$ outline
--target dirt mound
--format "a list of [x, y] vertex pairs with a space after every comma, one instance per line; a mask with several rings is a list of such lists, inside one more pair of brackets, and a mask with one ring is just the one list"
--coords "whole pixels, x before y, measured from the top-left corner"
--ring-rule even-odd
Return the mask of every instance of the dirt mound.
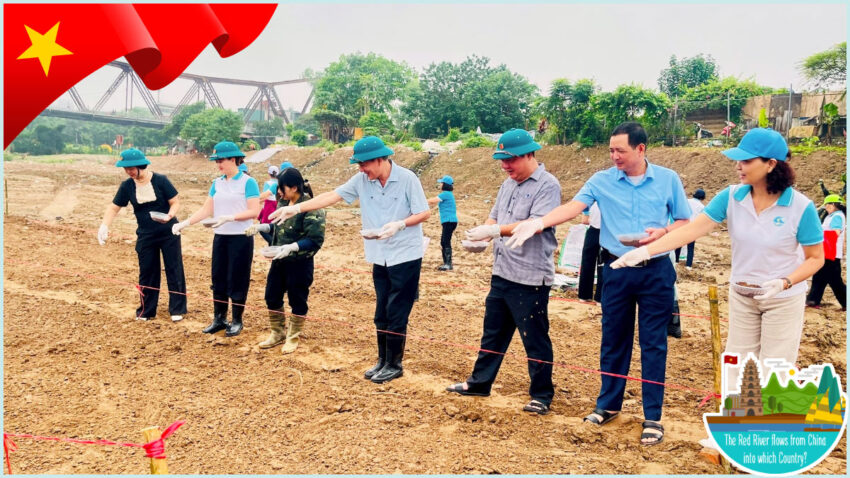
[[[669, 343], [668, 381], [689, 389], [667, 389], [663, 419], [667, 433], [663, 444], [646, 450], [638, 445], [641, 419], [640, 383], [628, 381], [623, 416], [600, 430], [579, 423], [592, 408], [599, 388], [598, 366], [600, 308], [577, 303], [574, 292], [556, 292], [550, 302], [551, 337], [554, 343], [556, 396], [549, 416], [533, 416], [519, 411], [527, 401], [528, 375], [520, 339], [515, 337], [490, 398], [448, 396], [444, 387], [469, 375], [480, 339], [483, 305], [491, 270], [491, 255], [463, 252], [456, 235], [455, 272], [438, 273], [440, 225], [434, 216], [424, 227], [432, 241], [424, 258], [419, 300], [411, 315], [404, 377], [379, 387], [361, 377], [374, 360], [374, 296], [368, 264], [364, 262], [357, 209], [345, 205], [329, 209], [326, 243], [316, 257], [317, 267], [303, 345], [291, 356], [255, 347], [269, 332], [263, 298], [268, 262], [255, 256], [243, 334], [230, 339], [200, 333], [212, 317], [210, 289], [211, 231], [197, 225], [185, 230], [182, 240], [190, 309], [183, 321], [171, 324], [163, 296], [157, 319], [144, 323], [131, 319], [139, 301], [133, 215], [125, 209], [115, 220], [106, 246], [98, 246], [95, 235], [101, 217], [125, 174], [104, 156], [63, 156], [4, 163], [9, 198], [4, 227], [4, 419], [6, 432], [139, 443], [143, 427], [188, 421], [166, 444], [171, 473], [318, 474], [462, 473], [713, 474], [721, 470], [699, 459], [697, 440], [705, 436], [698, 405], [713, 383], [706, 283], [720, 284], [721, 314], [725, 319], [729, 260], [729, 237], [724, 231], [698, 240], [694, 270], [680, 269], [679, 282], [685, 337]], [[486, 147], [429, 157], [426, 153], [398, 150], [396, 161], [419, 171], [428, 196], [436, 195], [436, 179], [447, 173], [455, 177], [462, 230], [484, 221], [504, 175]], [[140, 450], [20, 439], [10, 461], [16, 473], [146, 473], [147, 465]], [[832, 362], [841, 376], [846, 376], [846, 332], [844, 316], [828, 291], [823, 309], [807, 309], [799, 363]], [[731, 164], [714, 149], [651, 149], [651, 160], [679, 171], [689, 192], [701, 186], [711, 195], [735, 180]], [[215, 166], [201, 155], [152, 157], [152, 168], [169, 176], [181, 194], [181, 220], [201, 206], [216, 172]], [[283, 151], [271, 160], [273, 165], [287, 159], [304, 170], [318, 192], [332, 189], [357, 171], [347, 160], [352, 151], [302, 148]], [[544, 147], [539, 156], [562, 183], [565, 199], [570, 198], [593, 171], [609, 166], [604, 148]], [[822, 174], [832, 188], [845, 158], [818, 153], [795, 160], [801, 190], [819, 199], [814, 183]], [[842, 474], [846, 469], [846, 441], [812, 472]], [[640, 377], [640, 353], [636, 345], [630, 375]], [[265, 164], [249, 167], [257, 178], [265, 179]], [[265, 243], [257, 237], [255, 252]]]

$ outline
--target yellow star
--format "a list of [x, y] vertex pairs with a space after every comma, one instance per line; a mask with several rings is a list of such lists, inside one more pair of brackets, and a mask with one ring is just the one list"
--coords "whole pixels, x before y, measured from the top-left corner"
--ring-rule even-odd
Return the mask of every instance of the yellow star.
[[72, 55], [73, 53], [56, 43], [56, 39], [58, 31], [59, 23], [58, 21], [48, 32], [42, 35], [28, 26], [24, 25], [32, 45], [16, 59], [25, 59], [38, 58], [47, 77], [52, 57], [66, 55]]

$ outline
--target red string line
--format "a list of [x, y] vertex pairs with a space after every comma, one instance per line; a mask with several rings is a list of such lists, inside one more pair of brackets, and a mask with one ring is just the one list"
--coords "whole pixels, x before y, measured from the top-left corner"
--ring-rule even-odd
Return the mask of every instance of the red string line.
[[122, 442], [117, 442], [105, 439], [95, 440], [84, 440], [60, 437], [52, 437], [24, 434], [4, 433], [4, 451], [8, 473], [12, 474], [11, 466], [9, 458], [9, 453], [17, 450], [17, 446], [11, 438], [11, 437], [81, 444], [104, 445], [111, 445], [127, 447], [142, 448], [146, 451], [146, 457], [156, 459], [165, 459], [164, 449], [165, 445], [164, 441], [186, 422], [178, 419], [163, 431], [159, 438], [148, 443], [141, 444]]
[[[550, 361], [545, 361], [511, 353], [506, 353], [483, 349], [473, 346], [446, 341], [410, 334], [404, 334], [387, 330], [376, 329], [376, 331], [394, 335], [402, 336], [421, 341], [467, 349], [472, 351], [490, 353], [513, 357], [519, 360], [531, 361], [584, 372], [610, 376], [644, 383], [648, 383], [671, 388], [695, 392], [707, 397], [697, 407], [701, 407], [706, 403], [708, 398], [721, 396], [711, 391], [669, 383], [665, 383], [598, 370]], [[316, 317], [304, 316], [309, 321], [331, 323], [364, 330], [372, 330], [371, 328], [336, 319], [325, 319]], [[246, 309], [255, 311], [280, 312], [264, 308], [242, 304]], [[39, 264], [31, 263], [6, 258], [8, 262], [39, 267], [43, 267]], [[137, 288], [141, 287], [158, 290], [164, 290], [148, 286], [141, 286], [130, 283], [124, 283]], [[207, 298], [215, 302], [228, 303], [228, 301]], [[73, 274], [73, 272], [54, 267], [53, 269]], [[187, 297], [195, 295], [185, 294]]]

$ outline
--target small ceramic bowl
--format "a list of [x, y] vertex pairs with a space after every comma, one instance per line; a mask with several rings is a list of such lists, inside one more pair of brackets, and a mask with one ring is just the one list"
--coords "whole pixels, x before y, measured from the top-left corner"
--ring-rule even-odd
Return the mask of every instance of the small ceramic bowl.
[[200, 222], [202, 225], [209, 228], [210, 227], [218, 222], [218, 220], [214, 218], [208, 218], [201, 221]]
[[643, 232], [639, 233], [623, 234], [616, 237], [624, 245], [634, 247], [640, 247], [639, 241], [650, 236], [648, 235], [650, 234]]
[[744, 286], [736, 283], [732, 283], [731, 286], [734, 291], [743, 296], [748, 297], [752, 297], [766, 293], [764, 289], [760, 287], [754, 287]]
[[152, 211], [150, 213], [151, 218], [155, 221], [161, 223], [165, 223], [169, 221], [170, 219], [168, 215], [164, 213]]
[[260, 253], [263, 257], [271, 259], [275, 257], [280, 251], [282, 246], [268, 246], [261, 249]]
[[363, 238], [372, 240], [373, 239], [378, 239], [379, 236], [380, 238], [380, 229], [365, 229], [360, 231], [360, 233]]
[[462, 240], [461, 243], [463, 248], [467, 251], [477, 253], [481, 252], [485, 250], [490, 243], [487, 241], [478, 241]]

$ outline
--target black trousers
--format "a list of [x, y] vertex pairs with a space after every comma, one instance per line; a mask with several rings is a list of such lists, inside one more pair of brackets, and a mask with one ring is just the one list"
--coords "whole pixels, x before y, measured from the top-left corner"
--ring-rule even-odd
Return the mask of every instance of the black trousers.
[[226, 301], [228, 297], [232, 302], [234, 311], [238, 308], [244, 308], [248, 293], [250, 281], [251, 266], [253, 257], [254, 238], [243, 235], [229, 235], [215, 234], [213, 242], [211, 275], [212, 283], [211, 287], [215, 299]]
[[422, 261], [422, 258], [391, 266], [381, 266], [374, 263], [372, 273], [376, 296], [376, 307], [374, 317], [376, 329], [385, 330], [402, 334], [406, 333], [409, 317], [417, 293]]
[[[686, 267], [692, 267], [694, 257], [695, 241], [687, 244], [687, 252]], [[681, 247], [676, 249], [675, 250], [675, 259], [676, 263], [680, 262], [680, 257]]]
[[442, 222], [442, 232], [441, 237], [440, 244], [442, 248], [451, 248], [451, 239], [454, 232], [457, 226], [457, 222]]
[[138, 255], [139, 267], [139, 282], [143, 293], [142, 304], [136, 310], [137, 317], [154, 318], [156, 314], [161, 282], [161, 270], [160, 253], [164, 262], [169, 294], [169, 315], [184, 315], [187, 311], [186, 285], [182, 257], [182, 253], [180, 236], [168, 234], [154, 237], [142, 236], [137, 238], [135, 249]]
[[[594, 300], [601, 303], [603, 278], [603, 267], [599, 260], [601, 251], [599, 242], [600, 228], [589, 227], [586, 232], [583, 245], [578, 288], [578, 297], [582, 300]], [[595, 295], [593, 286], [594, 282], [594, 274], [596, 274], [597, 281]]]
[[840, 260], [830, 260], [826, 259], [821, 269], [812, 277], [812, 287], [808, 294], [807, 301], [813, 301], [816, 305], [820, 304], [827, 285], [829, 285], [842, 308], [846, 308], [846, 287], [841, 276], [841, 267]]
[[491, 279], [491, 288], [485, 301], [485, 309], [481, 347], [471, 375], [467, 380], [470, 390], [489, 393], [514, 334], [517, 328], [528, 358], [549, 362], [544, 363], [528, 360], [528, 370], [531, 381], [529, 393], [532, 398], [550, 405], [554, 395], [552, 372], [553, 349], [549, 334], [548, 306], [550, 286], [530, 286], [513, 282], [494, 275]]
[[314, 278], [314, 261], [312, 257], [306, 259], [288, 260], [276, 260], [272, 262], [268, 275], [265, 293], [265, 301], [268, 309], [275, 310], [281, 309], [284, 304], [283, 298], [285, 292], [288, 296], [291, 313], [297, 315], [306, 315], [308, 311], [307, 301], [310, 287]]

